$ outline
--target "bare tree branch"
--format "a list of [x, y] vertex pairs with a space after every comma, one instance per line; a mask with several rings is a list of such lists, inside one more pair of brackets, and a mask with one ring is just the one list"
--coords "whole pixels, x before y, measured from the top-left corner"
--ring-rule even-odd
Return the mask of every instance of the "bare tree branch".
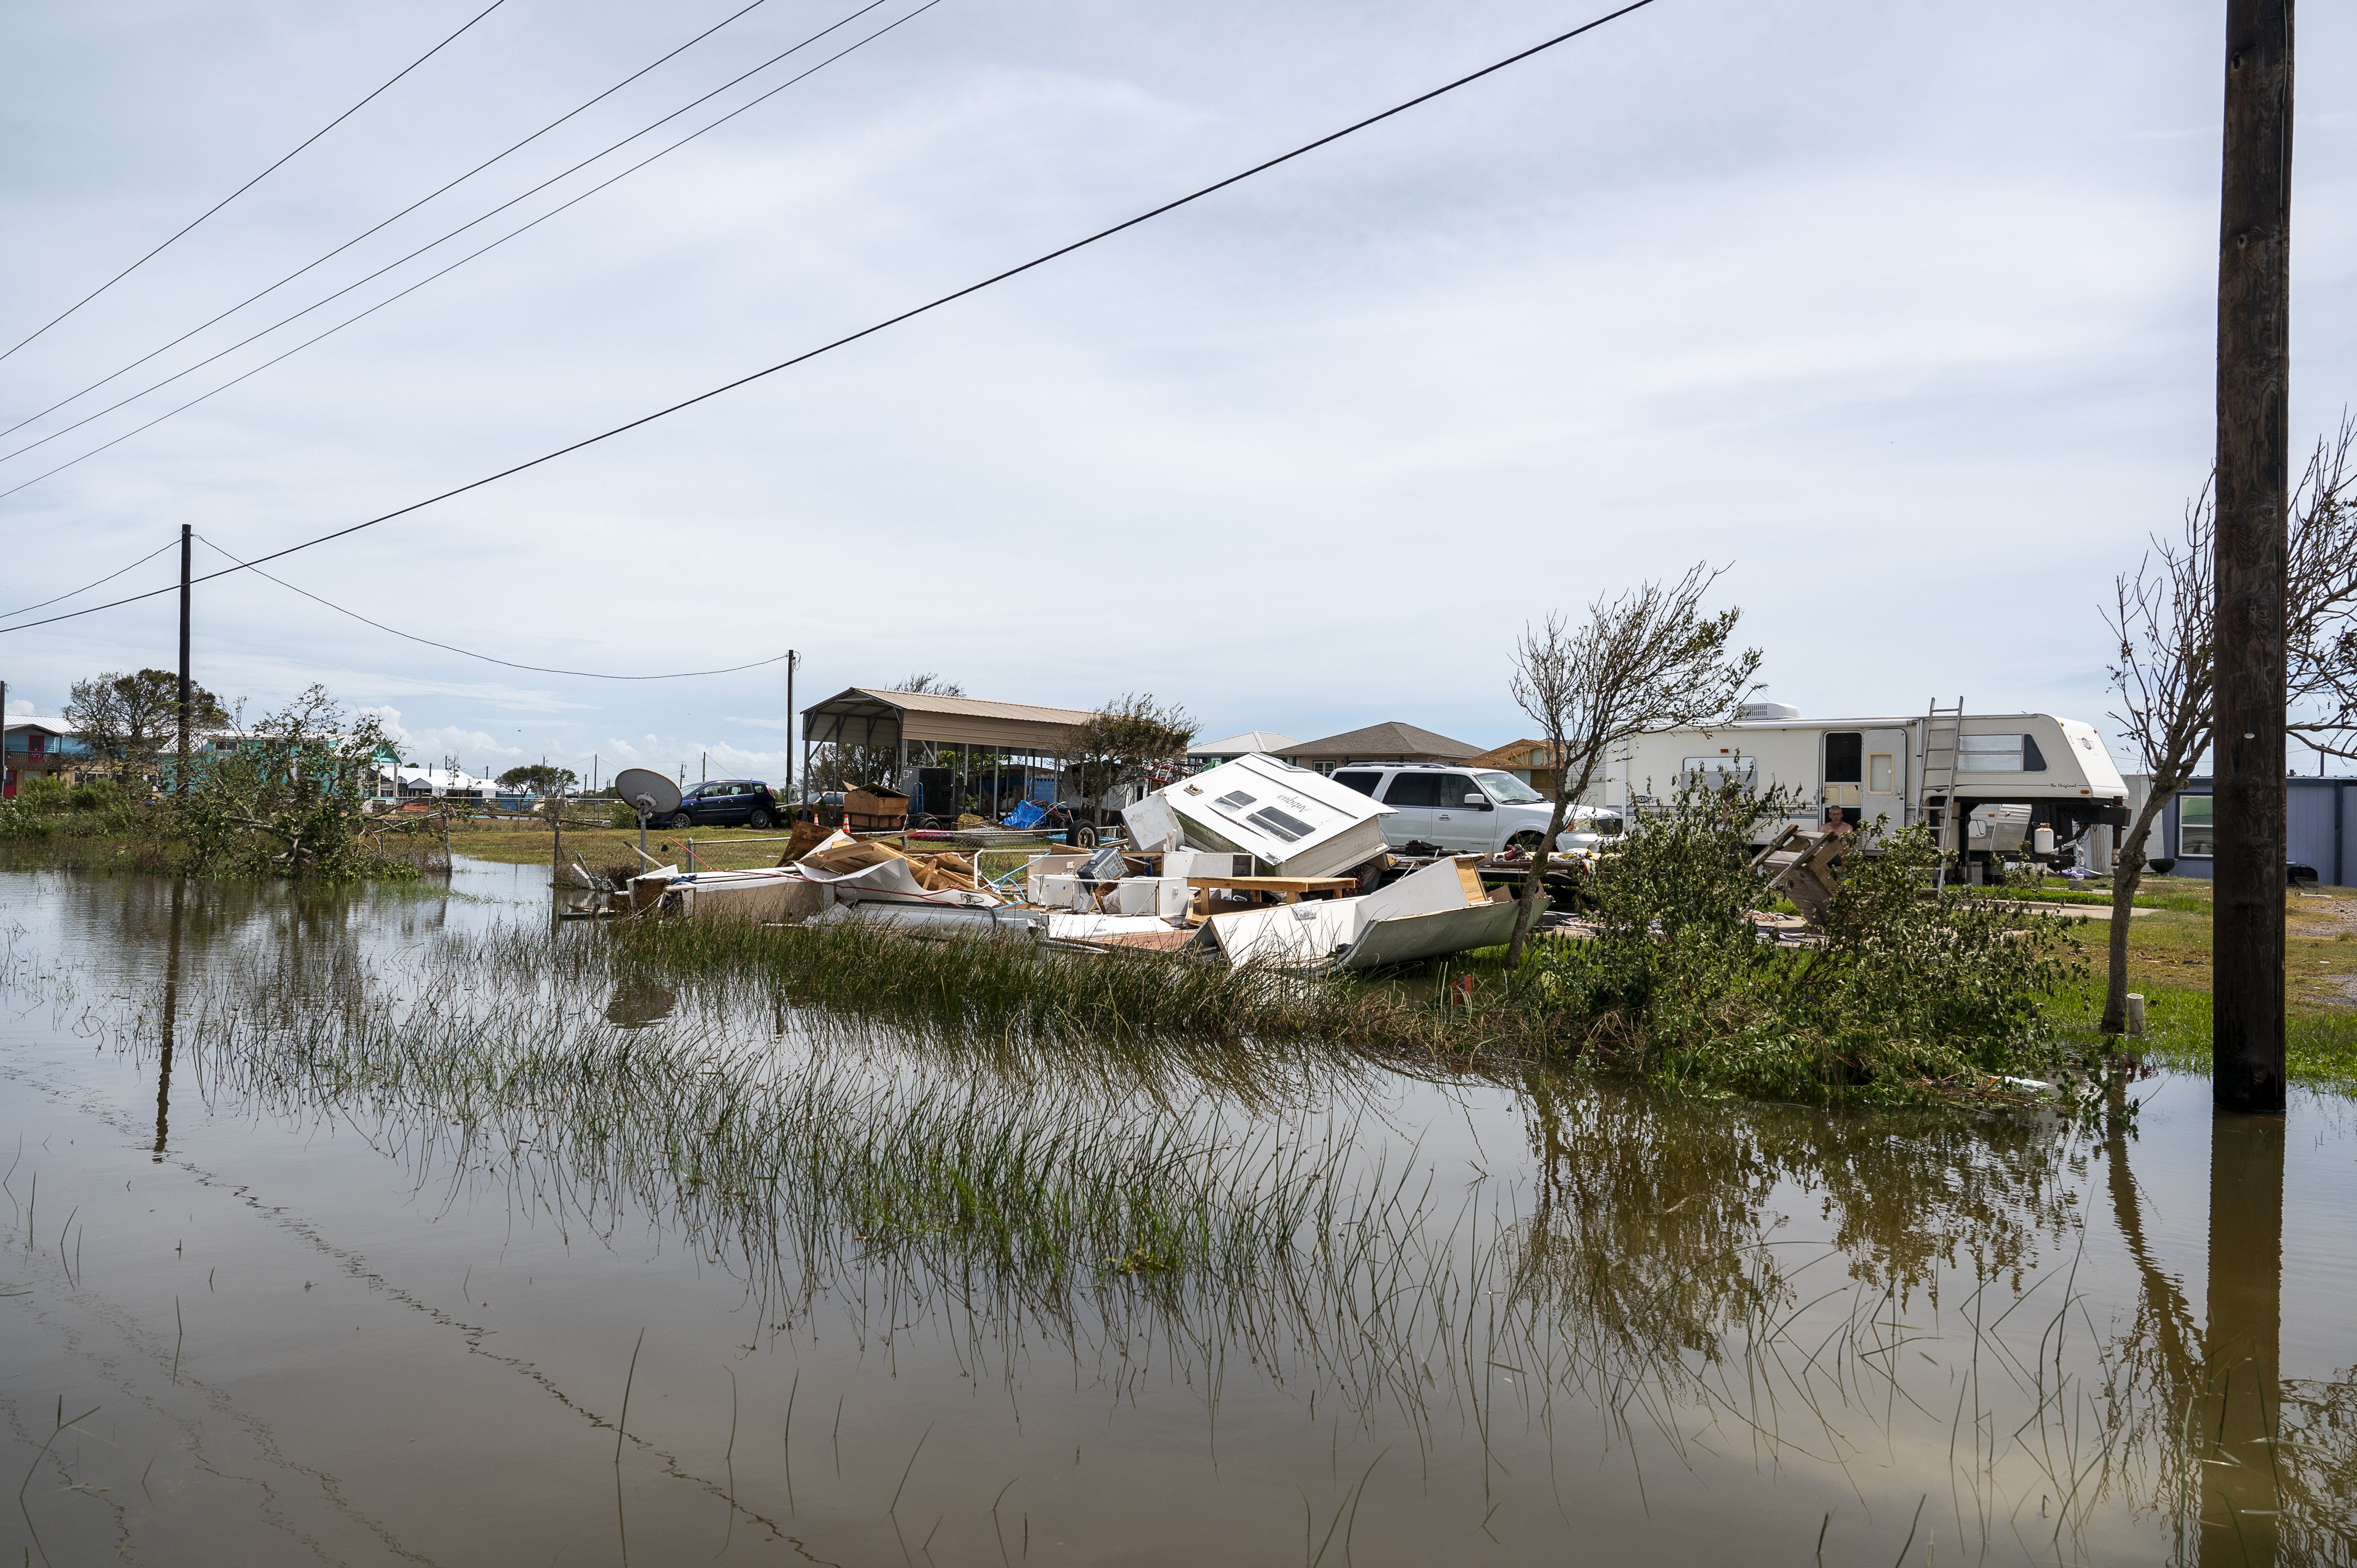
[[1609, 602], [1600, 596], [1590, 604], [1587, 624], [1573, 629], [1559, 614], [1550, 614], [1540, 629], [1526, 628], [1517, 645], [1512, 691], [1516, 702], [1539, 727], [1559, 770], [1555, 809], [1525, 883], [1508, 958], [1510, 970], [1519, 963], [1552, 849], [1569, 809], [1593, 785], [1610, 752], [1643, 732], [1692, 726], [1727, 716], [1754, 690], [1760, 650], [1731, 651], [1732, 639], [1741, 613], [1736, 607], [1710, 616], [1701, 602], [1725, 571], [1700, 562], [1673, 584], [1646, 582]]

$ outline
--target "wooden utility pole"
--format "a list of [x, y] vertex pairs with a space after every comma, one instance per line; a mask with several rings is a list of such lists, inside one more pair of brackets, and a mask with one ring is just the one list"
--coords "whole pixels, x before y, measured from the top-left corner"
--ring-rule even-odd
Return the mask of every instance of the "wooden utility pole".
[[2286, 618], [2289, 449], [2288, 420], [2289, 229], [2294, 63], [2293, 0], [2228, 0], [2218, 323], [2216, 499], [2216, 660], [2213, 1101], [2221, 1110], [2280, 1113], [2285, 1109]]
[[786, 735], [788, 768], [785, 809], [791, 813], [800, 804], [803, 796], [797, 791], [795, 774], [797, 715], [794, 708], [795, 671], [799, 655], [791, 649], [787, 656], [786, 691], [788, 708]]
[[190, 625], [191, 621], [190, 577], [192, 525], [183, 524], [181, 532], [178, 644], [178, 736], [175, 792], [186, 795], [189, 768], [189, 734], [191, 720]]

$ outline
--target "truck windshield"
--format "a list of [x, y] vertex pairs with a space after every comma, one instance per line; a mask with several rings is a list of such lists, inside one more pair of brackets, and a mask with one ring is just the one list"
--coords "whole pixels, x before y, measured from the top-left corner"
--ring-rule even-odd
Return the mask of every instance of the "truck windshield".
[[1473, 778], [1495, 801], [1502, 804], [1535, 802], [1543, 800], [1544, 797], [1510, 774], [1499, 771], [1485, 771], [1474, 774]]

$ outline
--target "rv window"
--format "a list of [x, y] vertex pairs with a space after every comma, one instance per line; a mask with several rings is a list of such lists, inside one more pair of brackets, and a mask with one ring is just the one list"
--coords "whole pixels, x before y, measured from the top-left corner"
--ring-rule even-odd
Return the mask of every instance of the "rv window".
[[1509, 773], [1498, 771], [1483, 771], [1473, 775], [1473, 779], [1486, 790], [1493, 800], [1502, 804], [1538, 802], [1546, 798]]
[[1441, 778], [1437, 774], [1404, 771], [1394, 775], [1383, 798], [1385, 803], [1397, 807], [1411, 809], [1434, 809], [1441, 804]]
[[1757, 758], [1728, 756], [1686, 757], [1681, 763], [1681, 781], [1691, 786], [1708, 789], [1720, 789], [1732, 783], [1745, 789], [1752, 787], [1756, 775]]
[[2021, 737], [2024, 757], [2024, 768], [2025, 771], [2040, 772], [2047, 770], [2047, 765], [2033, 736], [2026, 735]]
[[1889, 753], [1871, 754], [1868, 762], [1868, 791], [1878, 794], [1889, 794], [1895, 791], [1895, 754]]
[[1824, 738], [1824, 781], [1828, 783], [1857, 783], [1862, 781], [1863, 736], [1861, 733], [1827, 733]]
[[1275, 807], [1269, 807], [1254, 813], [1246, 820], [1261, 826], [1275, 836], [1286, 843], [1292, 843], [1314, 832], [1311, 825]]
[[[1975, 773], [2017, 772], [2025, 770], [2024, 736], [2016, 735], [1965, 735], [1961, 737], [1958, 763], [1961, 771]], [[2041, 757], [2039, 770], [2044, 770]]]
[[1381, 777], [1380, 773], [1366, 771], [1338, 771], [1332, 776], [1335, 781], [1366, 795], [1372, 796]]
[[1219, 799], [1213, 803], [1239, 811], [1254, 803], [1256, 798], [1249, 793], [1239, 789]]
[[2205, 857], [2214, 854], [2213, 799], [2209, 796], [2184, 796], [2179, 800], [2179, 839], [2178, 852], [2180, 856]]

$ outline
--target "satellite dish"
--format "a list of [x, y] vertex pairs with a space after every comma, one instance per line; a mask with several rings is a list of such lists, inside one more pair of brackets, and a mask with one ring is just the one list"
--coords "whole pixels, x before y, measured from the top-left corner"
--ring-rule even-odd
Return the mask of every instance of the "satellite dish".
[[623, 770], [614, 778], [614, 786], [623, 801], [630, 804], [641, 817], [660, 817], [677, 811], [682, 803], [682, 795], [676, 784], [663, 774], [648, 769], [633, 768]]

